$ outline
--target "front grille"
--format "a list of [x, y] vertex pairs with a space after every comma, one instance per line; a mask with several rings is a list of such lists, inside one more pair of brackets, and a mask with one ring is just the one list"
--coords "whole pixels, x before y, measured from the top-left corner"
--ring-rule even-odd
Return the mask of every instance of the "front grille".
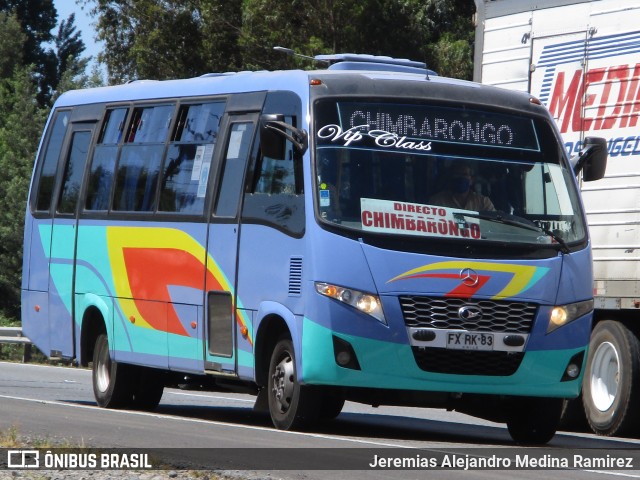
[[[400, 301], [406, 326], [443, 329], [459, 329], [472, 331], [521, 333], [526, 334], [530, 333], [537, 310], [537, 305], [521, 302], [505, 302], [489, 300], [477, 300], [453, 298], [438, 298], [422, 296], [401, 296]], [[460, 307], [472, 307], [481, 311], [481, 315], [473, 319], [464, 319], [459, 316]]]
[[513, 374], [517, 371], [524, 356], [523, 352], [479, 351], [453, 350], [448, 349], [412, 347], [415, 359], [418, 365], [422, 370], [435, 373], [467, 375], [508, 376]]

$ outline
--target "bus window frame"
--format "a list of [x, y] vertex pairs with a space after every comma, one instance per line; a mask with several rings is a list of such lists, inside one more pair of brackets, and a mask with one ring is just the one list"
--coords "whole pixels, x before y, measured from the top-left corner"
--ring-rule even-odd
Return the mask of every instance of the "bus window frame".
[[[116, 185], [115, 179], [111, 187], [109, 202], [109, 208], [105, 210], [90, 210], [86, 208], [87, 178], [84, 178], [80, 212], [78, 214], [81, 219], [112, 220], [130, 220], [170, 222], [205, 223], [211, 216], [214, 193], [218, 188], [217, 167], [219, 163], [220, 145], [226, 133], [224, 119], [228, 114], [228, 107], [231, 97], [236, 94], [226, 94], [222, 95], [214, 95], [164, 98], [153, 100], [117, 102], [104, 104], [104, 111], [120, 108], [128, 108], [122, 135], [117, 146], [118, 150], [113, 172], [116, 175], [126, 137], [126, 132], [130, 129], [134, 109], [151, 106], [172, 104], [174, 109], [166, 139], [164, 143], [159, 175], [156, 183], [154, 208], [149, 211], [139, 211], [113, 210], [113, 204]], [[162, 177], [168, 150], [173, 143], [173, 139], [181, 108], [185, 106], [212, 102], [222, 102], [225, 106], [220, 123], [219, 133], [212, 160], [213, 166], [210, 171], [206, 195], [202, 214], [185, 214], [177, 212], [168, 212], [159, 210], [159, 199]], [[89, 174], [94, 158], [96, 142], [105, 127], [105, 115], [103, 114], [98, 128], [98, 132], [92, 143], [92, 155], [87, 167], [85, 175]]]
[[[46, 131], [45, 138], [36, 160], [36, 167], [33, 176], [29, 206], [31, 215], [37, 219], [53, 218], [54, 209], [56, 205], [58, 193], [58, 185], [61, 181], [62, 172], [60, 167], [64, 162], [64, 157], [63, 152], [67, 152], [66, 151], [74, 107], [56, 109], [51, 115]], [[42, 183], [42, 178], [45, 161], [51, 141], [56, 123], [63, 113], [69, 113], [67, 123], [64, 127], [64, 132], [60, 146], [58, 157], [55, 162], [56, 168], [53, 177], [53, 181], [47, 210], [38, 210], [37, 205]]]
[[[78, 218], [79, 212], [84, 204], [84, 199], [87, 186], [87, 178], [90, 162], [93, 158], [96, 143], [95, 142], [96, 133], [98, 130], [97, 122], [86, 122], [82, 122], [70, 123], [67, 129], [65, 146], [62, 151], [65, 153], [61, 157], [62, 162], [57, 168], [63, 167], [60, 174], [59, 188], [52, 204], [54, 204], [53, 213], [53, 218]], [[60, 212], [59, 210], [65, 179], [65, 175], [71, 155], [70, 149], [72, 145], [75, 135], [81, 132], [90, 132], [90, 138], [88, 146], [87, 157], [84, 166], [81, 183], [73, 213], [69, 212]]]

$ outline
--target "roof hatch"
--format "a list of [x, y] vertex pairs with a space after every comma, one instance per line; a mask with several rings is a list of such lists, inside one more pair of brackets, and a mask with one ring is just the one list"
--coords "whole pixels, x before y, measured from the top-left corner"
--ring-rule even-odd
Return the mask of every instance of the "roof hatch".
[[437, 75], [434, 71], [427, 69], [426, 63], [422, 62], [385, 56], [377, 56], [365, 54], [359, 54], [345, 53], [343, 54], [317, 55], [313, 58], [320, 62], [327, 62], [329, 65], [328, 70], [368, 70], [413, 73], [428, 75]]

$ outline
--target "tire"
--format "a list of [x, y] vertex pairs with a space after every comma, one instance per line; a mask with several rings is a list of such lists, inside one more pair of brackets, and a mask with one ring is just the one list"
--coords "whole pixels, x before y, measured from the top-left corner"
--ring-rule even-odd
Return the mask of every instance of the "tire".
[[520, 445], [543, 445], [549, 442], [555, 434], [559, 425], [564, 403], [564, 399], [551, 398], [521, 397], [512, 399], [507, 410], [507, 424], [508, 430], [513, 440]]
[[597, 324], [592, 333], [584, 379], [582, 399], [586, 417], [590, 427], [597, 434], [609, 436], [620, 436], [637, 431], [640, 411], [637, 407], [640, 394], [640, 341], [626, 326], [619, 322], [606, 320]]
[[295, 361], [295, 353], [292, 342], [289, 338], [285, 337], [279, 340], [275, 346], [272, 353], [269, 367], [268, 386], [268, 402], [270, 415], [275, 428], [282, 430], [297, 430], [310, 425], [318, 418], [320, 410], [320, 395], [315, 395], [311, 389], [298, 383]]
[[92, 377], [94, 396], [98, 405], [104, 408], [121, 408], [129, 406], [133, 397], [131, 370], [129, 365], [119, 363], [111, 360], [109, 349], [108, 339], [106, 334], [100, 334], [96, 339], [93, 356]]
[[565, 400], [559, 428], [560, 430], [567, 431], [587, 433], [591, 432], [590, 428], [587, 422], [581, 396], [577, 397], [577, 398]]
[[319, 419], [326, 420], [334, 420], [341, 412], [345, 403], [344, 397], [338, 393], [327, 391], [321, 397], [322, 399], [319, 412]]
[[164, 376], [163, 372], [154, 369], [142, 367], [136, 367], [135, 371], [133, 387], [133, 394], [131, 406], [136, 409], [150, 411], [155, 409], [160, 402], [164, 391]]

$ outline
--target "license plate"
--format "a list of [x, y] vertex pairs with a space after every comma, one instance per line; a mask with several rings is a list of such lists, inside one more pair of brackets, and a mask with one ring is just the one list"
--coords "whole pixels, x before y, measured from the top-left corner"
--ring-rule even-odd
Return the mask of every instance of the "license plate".
[[472, 350], [493, 350], [494, 340], [493, 334], [464, 332], [449, 332], [447, 335], [447, 348], [453, 349]]

